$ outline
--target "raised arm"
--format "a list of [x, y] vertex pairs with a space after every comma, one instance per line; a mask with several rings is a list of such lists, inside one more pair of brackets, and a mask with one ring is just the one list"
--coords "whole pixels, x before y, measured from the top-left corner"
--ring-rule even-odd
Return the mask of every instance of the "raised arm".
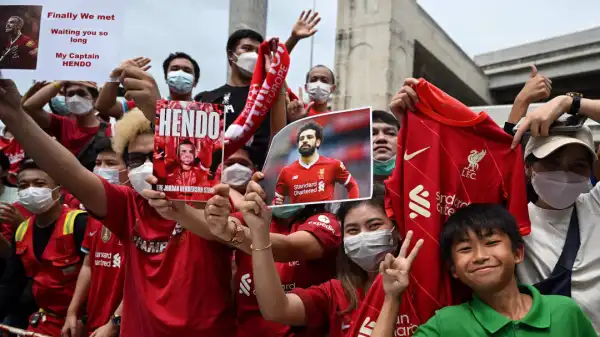
[[531, 65], [531, 73], [529, 78], [522, 89], [516, 97], [510, 112], [507, 122], [516, 125], [526, 114], [530, 104], [546, 99], [550, 96], [552, 88], [552, 81], [543, 75], [539, 74], [535, 65]]
[[45, 129], [50, 128], [51, 118], [48, 112], [42, 108], [54, 97], [58, 94], [64, 85], [64, 81], [57, 81], [52, 83], [44, 85], [43, 87], [39, 88], [40, 83], [36, 83], [25, 95], [23, 102], [23, 108], [34, 120], [41, 128]]
[[68, 150], [49, 136], [31, 117], [24, 112], [20, 105], [20, 94], [12, 80], [0, 80], [0, 118], [10, 130], [29, 156], [60, 185], [64, 187], [86, 206], [89, 211], [100, 217], [105, 216], [107, 211], [107, 202], [103, 184], [100, 178], [82, 166], [75, 156]]
[[297, 21], [292, 28], [292, 31], [290, 36], [285, 43], [286, 48], [290, 54], [300, 40], [313, 36], [317, 31], [316, 27], [321, 20], [318, 11], [311, 15], [312, 9], [307, 11], [303, 11]]
[[[294, 294], [286, 294], [282, 287], [279, 275], [277, 272], [273, 256], [271, 236], [269, 232], [271, 220], [271, 211], [258, 193], [251, 192], [246, 194], [245, 198], [246, 202], [243, 207], [242, 212], [245, 221], [251, 229], [252, 241], [252, 259], [256, 296], [262, 315], [265, 319], [288, 325], [303, 326], [307, 323], [305, 307], [300, 297]], [[251, 180], [250, 185], [259, 185]]]

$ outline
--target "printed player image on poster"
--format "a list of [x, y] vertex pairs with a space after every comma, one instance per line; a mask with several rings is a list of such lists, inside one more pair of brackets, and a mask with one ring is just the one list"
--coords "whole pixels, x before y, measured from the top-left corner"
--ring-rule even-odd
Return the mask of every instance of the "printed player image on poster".
[[37, 66], [38, 56], [38, 44], [40, 32], [40, 25], [42, 10], [42, 6], [12, 5], [0, 5], [0, 19], [3, 29], [0, 33], [0, 69], [34, 70]]
[[264, 178], [261, 183], [272, 207], [291, 204], [322, 203], [371, 198], [372, 191], [372, 121], [370, 107], [329, 113], [302, 119], [288, 125], [274, 136], [263, 168]]
[[207, 201], [213, 195], [213, 186], [220, 182], [216, 172], [212, 172], [211, 167], [219, 167], [222, 161], [222, 146], [223, 142], [224, 116], [223, 110], [221, 105], [197, 102], [186, 102], [162, 100], [157, 102], [157, 110], [154, 149], [153, 169], [158, 182], [154, 188], [165, 193], [168, 199], [201, 202]]

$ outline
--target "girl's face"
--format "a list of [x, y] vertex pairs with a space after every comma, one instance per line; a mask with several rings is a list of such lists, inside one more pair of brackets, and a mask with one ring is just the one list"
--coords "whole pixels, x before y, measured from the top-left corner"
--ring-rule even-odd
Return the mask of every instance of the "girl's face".
[[363, 232], [370, 232], [378, 230], [393, 229], [394, 224], [387, 216], [381, 207], [376, 207], [366, 202], [360, 204], [349, 211], [344, 219], [344, 228], [343, 237], [358, 235]]

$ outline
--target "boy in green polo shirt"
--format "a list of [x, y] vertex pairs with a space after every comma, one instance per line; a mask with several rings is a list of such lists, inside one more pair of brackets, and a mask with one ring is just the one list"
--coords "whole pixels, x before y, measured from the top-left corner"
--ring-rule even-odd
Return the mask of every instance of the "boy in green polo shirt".
[[[453, 276], [468, 286], [473, 290], [473, 299], [466, 303], [441, 309], [426, 323], [417, 329], [412, 337], [443, 336], [456, 337], [487, 336], [544, 336], [577, 337], [598, 336], [591, 323], [579, 307], [571, 298], [553, 295], [541, 295], [537, 289], [532, 286], [519, 286], [516, 281], [515, 266], [523, 261], [524, 254], [523, 241], [514, 218], [502, 206], [493, 204], [472, 204], [459, 210], [448, 219], [440, 236], [440, 247], [443, 258], [447, 263]], [[408, 283], [408, 273], [405, 265], [400, 257], [394, 258], [388, 254], [380, 266], [386, 298], [371, 337], [394, 337], [400, 299]]]

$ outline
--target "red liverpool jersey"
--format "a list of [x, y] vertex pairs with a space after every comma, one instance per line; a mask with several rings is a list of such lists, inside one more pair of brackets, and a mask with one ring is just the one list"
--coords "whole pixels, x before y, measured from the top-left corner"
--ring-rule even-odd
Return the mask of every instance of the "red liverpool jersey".
[[87, 305], [87, 313], [88, 315], [87, 326], [90, 333], [109, 322], [110, 319], [119, 305], [123, 297], [124, 277], [124, 247], [121, 241], [104, 226], [99, 222], [95, 221], [93, 227], [89, 226], [82, 244], [81, 249], [84, 253], [88, 254], [91, 272], [91, 279]]
[[283, 198], [287, 196], [290, 198], [291, 203], [306, 203], [333, 200], [336, 182], [346, 186], [353, 180], [350, 173], [341, 161], [321, 156], [318, 156], [314, 162], [308, 165], [303, 163], [299, 160], [283, 168], [279, 175], [276, 186], [276, 196]]
[[[402, 237], [411, 229], [414, 233], [414, 240], [425, 239], [411, 271], [410, 285], [403, 295], [397, 328], [413, 332], [417, 326], [426, 322], [439, 308], [460, 303], [469, 298], [470, 292], [465, 286], [452, 279], [450, 273], [446, 271], [440, 257], [439, 236], [443, 224], [457, 209], [473, 203], [499, 203], [504, 205], [516, 219], [522, 235], [530, 234], [530, 226], [527, 205], [523, 156], [521, 149], [511, 150], [512, 137], [506, 134], [485, 112], [476, 114], [461, 103], [421, 78], [415, 89], [419, 97], [415, 112], [409, 112], [404, 115], [398, 142], [398, 153], [395, 170], [386, 182], [386, 207], [389, 216], [395, 219]], [[364, 325], [376, 321], [385, 296], [379, 276], [367, 294], [356, 321]], [[357, 336], [362, 325], [353, 326], [351, 336]]]

